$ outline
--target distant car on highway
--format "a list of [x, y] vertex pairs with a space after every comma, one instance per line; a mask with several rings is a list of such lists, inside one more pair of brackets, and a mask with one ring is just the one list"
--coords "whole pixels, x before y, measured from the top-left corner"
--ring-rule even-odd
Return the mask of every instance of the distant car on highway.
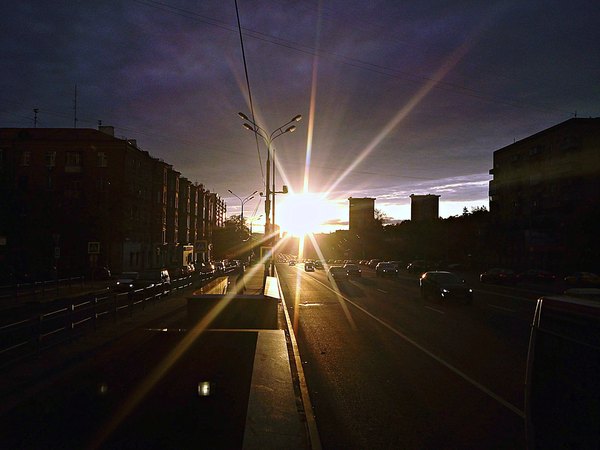
[[466, 303], [471, 303], [473, 298], [473, 291], [465, 282], [461, 277], [454, 273], [445, 271], [430, 271], [424, 273], [419, 280], [421, 297], [425, 299], [431, 297], [441, 300], [446, 300], [456, 298], [463, 300]]
[[517, 279], [516, 273], [512, 269], [500, 268], [492, 268], [480, 274], [480, 281], [483, 283], [510, 284], [514, 284]]
[[348, 263], [343, 266], [343, 267], [346, 271], [347, 276], [350, 277], [360, 277], [362, 276], [362, 272], [358, 265], [353, 263]]
[[314, 262], [315, 269], [319, 269], [320, 270], [324, 269], [324, 267], [322, 261], [318, 260]]
[[576, 272], [569, 275], [564, 278], [565, 283], [570, 286], [575, 287], [600, 287], [600, 276], [594, 273], [588, 272]]
[[288, 263], [289, 266], [294, 266], [296, 265], [296, 261], [294, 260], [290, 260]]
[[379, 277], [392, 276], [394, 277], [398, 275], [398, 268], [396, 264], [391, 262], [379, 262], [375, 268], [376, 272], [376, 276]]
[[315, 267], [313, 263], [311, 262], [307, 262], [305, 263], [304, 264], [304, 270], [307, 272], [313, 272], [315, 271]]
[[516, 280], [521, 283], [525, 282], [536, 283], [552, 283], [557, 279], [556, 274], [549, 271], [537, 269], [530, 269], [516, 275]]
[[341, 266], [330, 266], [329, 271], [328, 273], [331, 278], [337, 280], [346, 279], [347, 277], [347, 272], [345, 268]]
[[429, 270], [431, 265], [424, 260], [415, 260], [413, 261], [407, 265], [406, 270], [411, 273], [416, 273], [421, 274]]

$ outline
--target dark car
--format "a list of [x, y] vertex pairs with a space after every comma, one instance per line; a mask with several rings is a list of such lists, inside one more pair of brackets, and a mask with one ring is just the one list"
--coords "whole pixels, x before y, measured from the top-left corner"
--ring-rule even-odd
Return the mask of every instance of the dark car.
[[347, 278], [347, 272], [345, 268], [341, 266], [330, 266], [329, 271], [329, 276], [335, 280], [339, 280]]
[[353, 263], [348, 263], [343, 266], [343, 267], [346, 271], [347, 276], [350, 277], [360, 277], [362, 276], [362, 272], [358, 265]]
[[430, 271], [423, 274], [420, 279], [420, 292], [422, 298], [432, 297], [437, 299], [444, 300], [455, 298], [461, 299], [466, 303], [471, 303], [473, 298], [473, 291], [465, 282], [461, 277], [454, 273], [445, 271]]
[[564, 280], [567, 285], [574, 287], [600, 287], [600, 276], [594, 273], [588, 272], [576, 272], [572, 274], [565, 277]]
[[541, 283], [553, 283], [557, 278], [555, 274], [551, 272], [545, 270], [535, 269], [531, 269], [520, 273], [516, 276], [518, 282]]
[[311, 262], [306, 262], [304, 265], [304, 270], [308, 272], [313, 272], [315, 271], [315, 267], [313, 263]]
[[114, 286], [114, 291], [119, 292], [127, 292], [131, 291], [135, 289], [135, 283], [139, 277], [139, 272], [124, 272], [119, 275]]
[[318, 260], [314, 262], [315, 269], [323, 270], [324, 268], [322, 261]]
[[417, 273], [421, 274], [429, 270], [430, 264], [429, 264], [424, 260], [416, 260], [414, 261], [413, 261], [407, 265], [406, 270], [411, 273]]
[[398, 275], [398, 267], [395, 263], [391, 262], [379, 262], [375, 268], [376, 272], [376, 276], [379, 277], [391, 276], [394, 277]]
[[162, 285], [163, 293], [169, 293], [171, 286], [171, 281], [169, 271], [166, 269], [149, 269], [144, 271], [140, 272], [138, 278], [134, 282], [135, 288], [146, 288], [158, 285]]
[[513, 269], [497, 268], [492, 268], [480, 274], [480, 281], [483, 283], [510, 284], [514, 284], [517, 279], [516, 274]]

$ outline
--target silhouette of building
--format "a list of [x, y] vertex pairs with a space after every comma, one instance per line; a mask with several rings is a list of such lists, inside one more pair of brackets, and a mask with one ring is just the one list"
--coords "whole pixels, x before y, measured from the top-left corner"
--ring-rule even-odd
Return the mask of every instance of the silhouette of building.
[[440, 196], [431, 194], [423, 195], [410, 194], [411, 202], [411, 221], [421, 221], [439, 219], [439, 200]]
[[[209, 241], [211, 227], [221, 226], [225, 203], [218, 196], [190, 183], [168, 164], [138, 147], [136, 140], [114, 138], [114, 128], [105, 126], [98, 129], [68, 129], [58, 128], [0, 129], [0, 188], [2, 193], [0, 207], [0, 239], [5, 245], [0, 246], [0, 266], [8, 267], [17, 274], [29, 273], [34, 278], [47, 277], [57, 266], [59, 274], [84, 274], [94, 267], [108, 266], [115, 272], [181, 264], [188, 261], [184, 255], [185, 247], [193, 249], [196, 241]], [[204, 245], [203, 259], [209, 259], [209, 245]], [[207, 212], [207, 207], [215, 208], [221, 215]], [[179, 186], [185, 186], [180, 200]], [[194, 209], [190, 204], [194, 191]], [[202, 198], [209, 195], [211, 202]], [[199, 257], [197, 252], [191, 259]]]
[[497, 233], [499, 258], [504, 262], [517, 267], [539, 267], [557, 270], [565, 269], [576, 270], [598, 266], [600, 262], [598, 251], [598, 238], [597, 234], [600, 206], [600, 118], [573, 118], [495, 151], [493, 157], [493, 168], [489, 173], [494, 176], [489, 185], [490, 211]]
[[376, 226], [375, 215], [375, 210], [374, 206], [375, 200], [374, 198], [355, 198], [352, 197], [348, 198], [349, 204], [349, 231], [358, 232], [371, 230]]

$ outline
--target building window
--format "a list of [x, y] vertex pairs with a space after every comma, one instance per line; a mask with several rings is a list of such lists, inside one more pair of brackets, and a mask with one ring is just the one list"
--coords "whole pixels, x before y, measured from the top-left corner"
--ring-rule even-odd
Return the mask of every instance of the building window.
[[82, 164], [81, 152], [75, 152], [71, 151], [66, 153], [66, 157], [65, 172], [80, 172]]
[[31, 152], [29, 151], [22, 151], [21, 153], [20, 166], [27, 167], [25, 166], [30, 166], [31, 158]]
[[71, 180], [66, 184], [65, 193], [65, 197], [67, 198], [76, 199], [81, 197], [81, 182], [78, 180]]
[[97, 155], [97, 166], [100, 167], [107, 167], [107, 157], [105, 152], [98, 152]]
[[47, 151], [45, 155], [45, 161], [46, 167], [51, 168], [56, 166], [56, 151]]

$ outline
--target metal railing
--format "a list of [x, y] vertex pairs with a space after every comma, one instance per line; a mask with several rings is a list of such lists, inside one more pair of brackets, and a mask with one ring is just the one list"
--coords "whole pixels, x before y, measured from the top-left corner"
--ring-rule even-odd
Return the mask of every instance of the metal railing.
[[72, 340], [89, 330], [94, 330], [102, 323], [112, 318], [114, 322], [126, 314], [130, 316], [137, 310], [143, 310], [149, 303], [159, 301], [171, 292], [180, 291], [191, 286], [197, 281], [208, 282], [211, 278], [189, 275], [174, 280], [169, 284], [159, 283], [126, 292], [114, 292], [107, 288], [102, 291], [64, 299], [57, 299], [53, 301], [26, 304], [19, 308], [4, 311], [0, 323], [0, 365], [5, 365], [44, 349]]

